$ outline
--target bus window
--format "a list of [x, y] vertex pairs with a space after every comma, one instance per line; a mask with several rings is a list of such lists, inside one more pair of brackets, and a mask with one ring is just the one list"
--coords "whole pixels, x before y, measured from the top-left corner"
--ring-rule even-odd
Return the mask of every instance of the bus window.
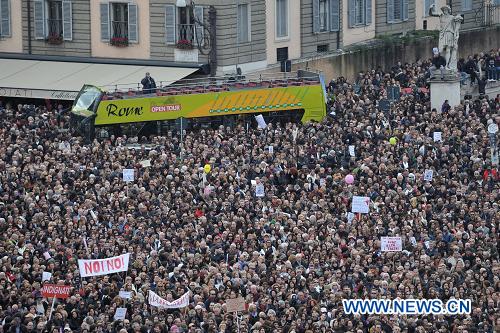
[[94, 111], [94, 104], [98, 99], [101, 96], [102, 92], [99, 88], [92, 86], [86, 86], [81, 90], [80, 94], [74, 104], [73, 111]]

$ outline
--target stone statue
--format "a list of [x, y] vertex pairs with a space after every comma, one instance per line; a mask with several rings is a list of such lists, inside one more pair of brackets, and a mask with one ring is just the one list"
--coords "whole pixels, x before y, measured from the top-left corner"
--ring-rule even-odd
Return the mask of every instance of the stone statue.
[[439, 49], [439, 51], [446, 61], [446, 69], [452, 74], [457, 72], [457, 59], [459, 32], [463, 19], [460, 15], [452, 16], [451, 9], [449, 6], [443, 6], [440, 13], [436, 11], [435, 5], [431, 5], [429, 13], [432, 16], [440, 17]]

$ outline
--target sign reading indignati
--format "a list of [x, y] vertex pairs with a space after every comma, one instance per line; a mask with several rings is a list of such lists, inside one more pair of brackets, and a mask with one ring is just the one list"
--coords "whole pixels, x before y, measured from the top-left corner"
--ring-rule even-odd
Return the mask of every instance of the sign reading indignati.
[[46, 284], [42, 287], [41, 292], [42, 296], [46, 298], [59, 298], [64, 299], [68, 298], [72, 287], [68, 285], [67, 285]]

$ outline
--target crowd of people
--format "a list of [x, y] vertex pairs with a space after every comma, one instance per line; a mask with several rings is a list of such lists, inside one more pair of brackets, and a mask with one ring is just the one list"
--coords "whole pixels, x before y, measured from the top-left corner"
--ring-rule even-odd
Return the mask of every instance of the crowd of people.
[[[386, 73], [381, 68], [362, 73], [354, 85], [341, 77], [329, 83], [329, 116], [320, 123], [294, 124], [269, 123], [265, 130], [240, 126], [186, 132], [183, 144], [175, 133], [147, 138], [150, 145], [134, 150], [126, 145], [135, 138], [113, 136], [87, 144], [68, 130], [68, 116], [59, 108], [0, 107], [0, 263], [0, 332], [117, 332], [121, 333], [332, 332], [500, 332], [499, 193], [497, 165], [493, 165], [487, 127], [492, 122], [500, 123], [498, 95], [466, 101], [460, 106], [439, 110], [431, 109], [428, 91], [416, 89], [402, 96], [387, 109], [379, 107], [390, 86], [426, 87], [430, 61], [412, 64], [398, 64]], [[341, 299], [398, 298], [472, 299], [473, 310], [469, 315], [443, 316], [348, 315], [343, 312]], [[81, 279], [76, 260], [107, 258], [130, 252], [130, 264], [127, 272]], [[148, 290], [170, 301], [190, 291], [190, 302], [187, 308], [165, 310], [148, 305]], [[69, 299], [56, 299], [50, 320], [52, 300], [42, 297], [40, 290], [44, 282], [73, 286]], [[381, 236], [402, 236], [403, 252], [381, 252]], [[353, 195], [370, 197], [369, 214], [349, 214]], [[228, 313], [225, 300], [239, 296], [245, 299], [246, 311]], [[127, 183], [122, 180], [122, 169], [135, 169], [135, 181]], [[112, 319], [118, 307], [127, 308], [125, 320]], [[433, 180], [424, 180], [424, 170], [433, 170]], [[264, 196], [256, 196], [256, 186], [264, 185]], [[120, 298], [120, 291], [131, 291], [131, 299]], [[442, 141], [433, 141], [433, 132], [442, 132]], [[352, 185], [344, 182], [348, 173], [354, 177]]]

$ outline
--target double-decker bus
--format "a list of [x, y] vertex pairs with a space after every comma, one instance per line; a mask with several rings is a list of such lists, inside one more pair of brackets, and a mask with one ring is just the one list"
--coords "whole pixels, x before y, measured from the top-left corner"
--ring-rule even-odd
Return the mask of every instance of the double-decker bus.
[[262, 114], [266, 120], [284, 119], [288, 121], [320, 121], [326, 116], [326, 93], [321, 75], [314, 73], [302, 71], [291, 77], [274, 78], [256, 77], [235, 77], [186, 80], [170, 83], [161, 83], [159, 87], [150, 92], [133, 89], [125, 89], [118, 87], [106, 89], [86, 84], [79, 93], [72, 108], [72, 125], [88, 138], [94, 137], [96, 127], [111, 127], [124, 126], [132, 124], [142, 124], [141, 129], [147, 124], [153, 125], [153, 131], [158, 131], [166, 125], [174, 125], [184, 119], [184, 127], [210, 123], [217, 125], [224, 124], [228, 121], [234, 123], [241, 120], [252, 121], [255, 115]]

